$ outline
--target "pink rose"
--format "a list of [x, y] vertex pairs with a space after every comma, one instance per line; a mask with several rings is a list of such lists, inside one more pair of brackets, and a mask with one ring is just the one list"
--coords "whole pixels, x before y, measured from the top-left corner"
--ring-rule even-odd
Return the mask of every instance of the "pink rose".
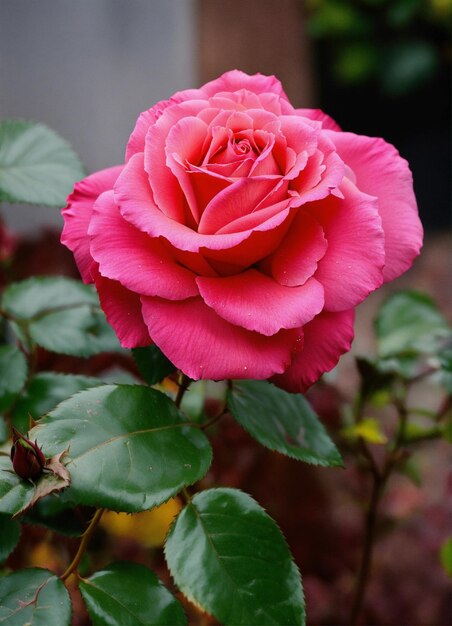
[[407, 270], [420, 250], [422, 238], [410, 170], [395, 148], [382, 140], [341, 131], [333, 120], [318, 110], [293, 108], [276, 78], [231, 71], [201, 88], [179, 92], [140, 115], [127, 146], [125, 164], [95, 173], [77, 184], [63, 212], [65, 225], [61, 241], [73, 251], [84, 282], [95, 282], [105, 314], [125, 348], [155, 344], [190, 378], [228, 379], [233, 378], [269, 379], [289, 391], [303, 391], [336, 363], [352, 342], [354, 309], [373, 290]]

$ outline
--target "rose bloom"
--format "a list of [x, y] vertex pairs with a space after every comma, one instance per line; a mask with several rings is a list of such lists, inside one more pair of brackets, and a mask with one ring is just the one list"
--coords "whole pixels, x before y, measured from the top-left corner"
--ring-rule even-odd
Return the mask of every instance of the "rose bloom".
[[95, 282], [103, 309], [124, 348], [156, 344], [179, 369], [193, 379], [219, 379], [240, 378], [266, 379], [291, 392], [303, 391], [336, 364], [341, 354], [349, 350], [353, 336], [354, 308], [382, 283], [394, 279], [408, 269], [421, 248], [422, 234], [408, 163], [386, 141], [342, 131], [332, 119], [317, 109], [294, 109], [276, 78], [258, 74], [250, 76], [236, 69], [197, 89], [183, 91], [140, 114], [126, 148], [125, 164], [94, 173], [75, 185], [63, 213], [65, 224], [61, 241], [73, 252], [84, 282]]

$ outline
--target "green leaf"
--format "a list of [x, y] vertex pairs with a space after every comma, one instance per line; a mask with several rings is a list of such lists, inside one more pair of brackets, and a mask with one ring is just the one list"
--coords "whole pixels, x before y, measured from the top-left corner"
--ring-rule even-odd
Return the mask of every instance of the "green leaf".
[[334, 66], [335, 72], [340, 81], [347, 83], [358, 83], [368, 79], [374, 74], [378, 66], [379, 58], [379, 52], [377, 47], [372, 41], [360, 41], [352, 44], [348, 39], [346, 45], [338, 50]]
[[418, 39], [398, 40], [394, 43], [385, 47], [383, 61], [381, 65], [381, 81], [384, 92], [392, 96], [399, 96], [407, 93], [430, 81], [440, 67], [441, 59], [434, 43], [426, 40]]
[[310, 463], [327, 466], [343, 465], [340, 454], [328, 435], [309, 404], [302, 395], [290, 394], [264, 381], [236, 381], [228, 393], [227, 404], [234, 417], [253, 437], [263, 445], [293, 458]]
[[445, 572], [448, 576], [452, 578], [452, 536], [445, 541], [441, 547], [440, 554], [440, 559]]
[[387, 13], [387, 20], [390, 26], [401, 29], [408, 27], [409, 25], [420, 12], [421, 14], [424, 5], [423, 0], [392, 0], [392, 2], [388, 4]]
[[69, 595], [63, 583], [49, 570], [37, 568], [21, 570], [0, 578], [0, 625], [7, 626], [69, 626], [71, 619], [71, 605]]
[[396, 466], [397, 471], [401, 474], [405, 476], [418, 488], [422, 487], [423, 480], [421, 471], [419, 466], [417, 462], [411, 458], [409, 458], [403, 463]]
[[9, 456], [0, 456], [0, 513], [6, 513], [13, 515], [23, 508], [32, 498], [34, 491], [34, 485], [30, 482], [24, 480], [14, 473]]
[[425, 295], [414, 291], [404, 291], [389, 297], [382, 305], [375, 323], [378, 342], [378, 351], [381, 358], [406, 353], [432, 353], [438, 345], [438, 341], [451, 335], [446, 321], [440, 313], [432, 299]]
[[22, 432], [28, 431], [29, 425], [29, 416], [35, 420], [47, 413], [54, 408], [62, 401], [67, 399], [79, 391], [89, 388], [102, 385], [102, 381], [96, 378], [78, 375], [68, 375], [52, 372], [41, 372], [32, 379], [24, 392], [14, 407], [13, 414], [14, 425]]
[[66, 495], [76, 503], [104, 507], [117, 511], [134, 512], [145, 510], [162, 503], [179, 492], [183, 487], [192, 484], [206, 474], [211, 461], [211, 448], [204, 433], [190, 425], [167, 396], [154, 389], [145, 386], [106, 385], [81, 392], [61, 404], [40, 422], [30, 433], [30, 437], [37, 438], [46, 456], [51, 456], [61, 450], [69, 448], [66, 465], [71, 475], [71, 486]]
[[84, 170], [77, 156], [68, 143], [54, 131], [41, 124], [20, 120], [5, 120], [0, 123], [0, 200], [15, 203], [27, 203], [59, 207], [63, 207], [75, 181], [84, 177]]
[[51, 313], [30, 324], [30, 335], [35, 342], [49, 351], [76, 356], [85, 357], [104, 352], [117, 352], [121, 350], [118, 340], [113, 330], [108, 324], [103, 313], [87, 306], [82, 306], [62, 312]]
[[4, 410], [11, 402], [16, 394], [20, 392], [26, 380], [28, 367], [26, 359], [23, 353], [15, 346], [0, 346], [0, 410]]
[[309, 33], [314, 37], [323, 37], [328, 39], [344, 37], [349, 38], [353, 36], [364, 36], [369, 34], [373, 29], [372, 21], [361, 11], [350, 3], [344, 2], [340, 0], [325, 0], [313, 13], [309, 19], [308, 25]]
[[369, 359], [362, 357], [357, 357], [356, 362], [357, 368], [361, 378], [361, 393], [365, 399], [373, 397], [375, 394], [389, 390], [394, 379], [394, 372], [390, 371], [381, 370], [379, 366], [381, 361], [373, 362]]
[[445, 390], [450, 394], [452, 394], [452, 347], [447, 346], [442, 350], [441, 350], [439, 355], [440, 369], [440, 381]]
[[62, 277], [35, 277], [11, 285], [4, 291], [2, 306], [9, 317], [17, 322], [12, 327], [23, 341], [24, 328], [31, 339], [41, 346], [53, 352], [85, 357], [102, 352], [111, 352], [121, 350], [119, 343], [113, 330], [108, 324], [100, 307], [97, 295], [91, 287], [75, 280]]
[[0, 563], [3, 563], [14, 550], [19, 541], [21, 532], [21, 525], [16, 521], [11, 519], [10, 515], [0, 514], [0, 526], [1, 530], [0, 537]]
[[98, 300], [95, 291], [89, 286], [85, 285], [80, 281], [58, 276], [33, 277], [10, 285], [3, 292], [2, 308], [11, 316], [19, 320], [31, 320], [42, 317], [52, 311], [85, 305], [98, 306]]
[[86, 527], [78, 516], [74, 514], [74, 505], [60, 496], [50, 495], [41, 500], [29, 511], [23, 516], [23, 523], [42, 526], [50, 529], [64, 536], [80, 536], [84, 531]]
[[300, 576], [283, 536], [275, 523], [250, 496], [237, 490], [223, 488], [207, 490], [197, 494], [178, 516], [169, 533], [165, 548], [167, 562], [176, 583], [187, 598], [226, 625], [261, 626], [288, 624], [293, 626], [305, 624], [304, 602]]
[[8, 440], [9, 436], [9, 427], [4, 417], [0, 416], [0, 444], [4, 443]]
[[141, 375], [148, 384], [153, 385], [160, 382], [166, 377], [176, 371], [176, 367], [172, 364], [156, 345], [152, 345], [144, 348], [136, 348], [132, 349], [132, 354]]
[[187, 624], [187, 620], [181, 605], [166, 588], [153, 572], [145, 566], [130, 562], [117, 562], [96, 573], [88, 579], [80, 581], [80, 590], [87, 606], [92, 622], [98, 626], [137, 626], [141, 625], [178, 626]]

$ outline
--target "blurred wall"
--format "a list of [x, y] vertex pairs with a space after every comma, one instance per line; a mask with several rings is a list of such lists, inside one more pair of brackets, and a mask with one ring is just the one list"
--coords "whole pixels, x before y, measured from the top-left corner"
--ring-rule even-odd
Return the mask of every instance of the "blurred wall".
[[227, 70], [236, 68], [251, 73], [274, 74], [280, 79], [289, 98], [295, 106], [309, 107], [314, 105], [314, 94], [310, 48], [304, 27], [305, 21], [301, 2], [297, 0], [198, 0], [199, 48], [199, 70], [201, 83], [214, 78]]
[[[196, 81], [194, 0], [38, 0], [0, 0], [0, 118], [19, 117], [43, 122], [58, 131], [71, 142], [89, 172], [122, 162], [126, 143], [139, 113], [179, 90], [194, 86]], [[43, 222], [61, 223], [58, 210], [14, 206], [1, 209], [11, 227], [31, 234]]]

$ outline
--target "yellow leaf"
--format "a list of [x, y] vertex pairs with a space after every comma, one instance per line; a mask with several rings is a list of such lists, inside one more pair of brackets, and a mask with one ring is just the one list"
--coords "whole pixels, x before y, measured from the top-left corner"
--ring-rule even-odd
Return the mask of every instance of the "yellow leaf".
[[343, 429], [342, 434], [346, 437], [352, 439], [356, 439], [360, 437], [370, 444], [386, 444], [388, 440], [385, 434], [383, 433], [377, 420], [373, 418], [364, 418], [363, 420], [356, 424]]
[[140, 543], [146, 547], [161, 547], [164, 543], [169, 528], [174, 518], [182, 508], [180, 501], [174, 498], [164, 504], [149, 511], [134, 514], [118, 513], [111, 511], [107, 511], [103, 516], [101, 522], [101, 526], [110, 534], [114, 537], [132, 539]]

